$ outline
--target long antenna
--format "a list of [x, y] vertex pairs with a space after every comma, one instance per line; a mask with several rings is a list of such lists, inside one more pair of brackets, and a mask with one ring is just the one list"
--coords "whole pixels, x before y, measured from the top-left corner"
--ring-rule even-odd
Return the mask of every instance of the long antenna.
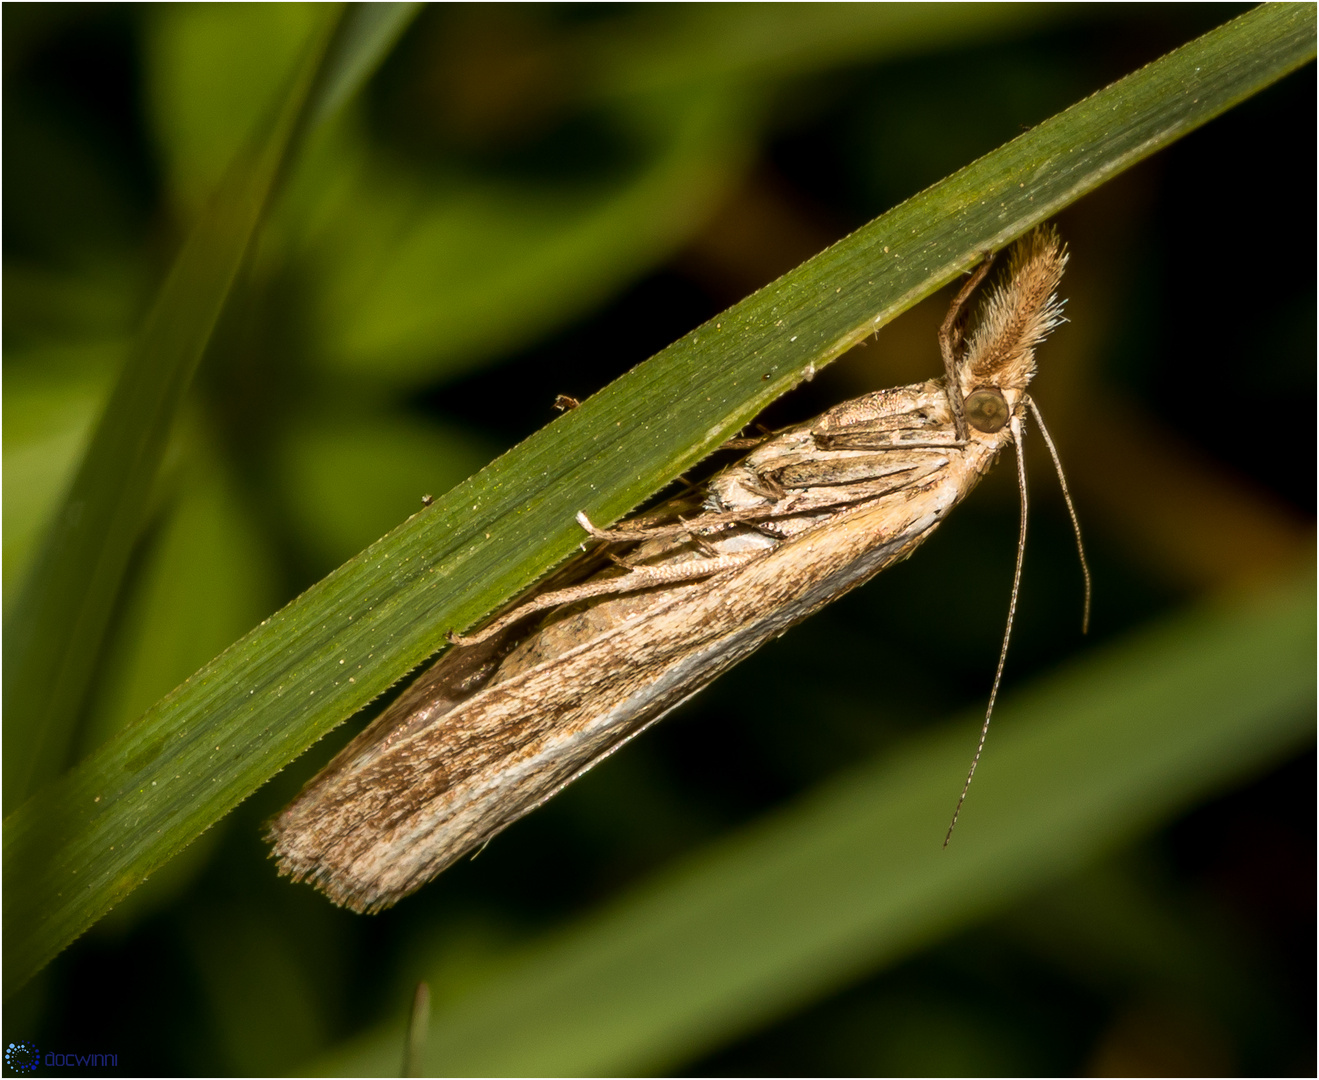
[[1019, 417], [1014, 416], [1011, 421], [1011, 429], [1016, 453], [1021, 511], [1019, 536], [1008, 617], [996, 672], [978, 745], [943, 844], [946, 849], [951, 838], [985, 745], [996, 699], [1005, 667], [1010, 637], [1016, 611], [1021, 580], [1027, 529], [1028, 503], [1022, 425]]
[[1083, 575], [1085, 592], [1082, 633], [1087, 633], [1090, 619], [1092, 591], [1092, 579], [1084, 551], [1078, 517], [1073, 504], [1058, 452], [1048, 432], [1038, 407], [1029, 395], [1023, 395], [1039, 427], [1052, 458], [1073, 528]]

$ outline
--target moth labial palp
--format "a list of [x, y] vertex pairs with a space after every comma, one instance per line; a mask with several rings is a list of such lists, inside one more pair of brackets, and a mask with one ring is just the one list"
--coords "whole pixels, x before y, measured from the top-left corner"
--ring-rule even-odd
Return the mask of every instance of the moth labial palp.
[[[1067, 258], [1055, 232], [1039, 228], [1013, 246], [1001, 279], [990, 291], [969, 334], [961, 321], [973, 289], [989, 270], [986, 260], [959, 294], [939, 334], [945, 377], [865, 395], [766, 438], [706, 485], [612, 528], [599, 528], [580, 511], [577, 520], [596, 543], [483, 628], [464, 635], [323, 770], [268, 827], [279, 871], [313, 883], [335, 902], [363, 912], [386, 908], [535, 808], [768, 640], [913, 551], [986, 474], [1003, 448], [1016, 445], [1019, 460], [1036, 346], [1062, 318], [1056, 292]], [[983, 746], [1006, 655], [1006, 635], [980, 742]], [[1008, 620], [1015, 613], [1020, 547]]]

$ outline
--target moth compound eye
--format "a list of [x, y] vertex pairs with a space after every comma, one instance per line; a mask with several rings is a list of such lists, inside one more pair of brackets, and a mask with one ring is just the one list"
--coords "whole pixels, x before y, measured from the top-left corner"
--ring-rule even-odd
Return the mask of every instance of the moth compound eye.
[[1009, 410], [1005, 399], [999, 390], [988, 388], [981, 388], [974, 391], [965, 398], [964, 411], [968, 424], [976, 430], [985, 433], [996, 433], [1005, 426], [1009, 418]]

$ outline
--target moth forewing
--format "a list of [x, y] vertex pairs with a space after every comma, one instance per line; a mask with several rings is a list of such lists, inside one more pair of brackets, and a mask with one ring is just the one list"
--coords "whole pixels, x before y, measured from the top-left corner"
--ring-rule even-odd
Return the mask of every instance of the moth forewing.
[[271, 824], [269, 834], [281, 872], [310, 881], [336, 902], [362, 912], [386, 908], [531, 810], [768, 640], [913, 551], [986, 473], [1024, 419], [1035, 346], [1060, 319], [1055, 293], [1067, 257], [1052, 230], [1037, 230], [1014, 246], [1003, 282], [992, 292], [970, 337], [940, 335], [951, 377], [867, 394], [775, 435], [711, 480], [698, 503], [687, 495], [616, 530], [591, 530], [616, 561], [599, 570], [600, 548], [560, 573], [537, 596], [456, 645], [336, 757]]

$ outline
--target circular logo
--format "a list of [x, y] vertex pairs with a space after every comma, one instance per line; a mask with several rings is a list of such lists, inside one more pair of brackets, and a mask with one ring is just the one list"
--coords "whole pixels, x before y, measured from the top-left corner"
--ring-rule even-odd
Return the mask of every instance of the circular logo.
[[19, 1072], [35, 1072], [40, 1061], [40, 1052], [34, 1044], [24, 1041], [8, 1043], [4, 1055], [6, 1064], [12, 1069]]

